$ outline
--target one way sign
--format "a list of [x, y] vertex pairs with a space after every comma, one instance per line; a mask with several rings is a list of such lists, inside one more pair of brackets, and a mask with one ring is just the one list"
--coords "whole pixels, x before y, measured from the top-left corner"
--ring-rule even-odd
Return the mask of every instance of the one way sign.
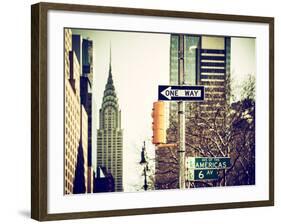
[[158, 88], [158, 100], [165, 101], [203, 101], [204, 99], [204, 86], [177, 86], [163, 85], [159, 85]]

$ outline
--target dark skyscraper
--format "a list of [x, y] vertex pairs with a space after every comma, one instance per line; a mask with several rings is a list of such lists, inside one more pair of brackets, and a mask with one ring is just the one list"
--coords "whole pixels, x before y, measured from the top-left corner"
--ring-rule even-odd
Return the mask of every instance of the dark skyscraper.
[[81, 63], [82, 59], [81, 61], [82, 53], [82, 49], [81, 45], [82, 43], [82, 39], [81, 35], [79, 35], [73, 34], [72, 37], [72, 50], [74, 51], [80, 66], [80, 76], [82, 72], [82, 65]]
[[83, 39], [82, 44], [82, 72], [83, 76], [84, 76], [88, 77], [90, 84], [92, 87], [93, 79], [93, 43], [91, 40], [87, 39]]
[[81, 99], [81, 104], [84, 105], [87, 112], [88, 118], [88, 173], [88, 193], [92, 193], [93, 189], [92, 188], [92, 171], [93, 173], [92, 166], [92, 105], [93, 107], [92, 100], [92, 95], [93, 73], [93, 43], [92, 41], [87, 39], [83, 39], [82, 42], [82, 75], [80, 79], [80, 87], [81, 93], [80, 91]]

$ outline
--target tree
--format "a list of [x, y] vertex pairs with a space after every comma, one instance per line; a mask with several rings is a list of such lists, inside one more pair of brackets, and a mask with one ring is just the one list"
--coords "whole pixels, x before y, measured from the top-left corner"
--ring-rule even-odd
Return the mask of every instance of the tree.
[[[173, 147], [162, 147], [157, 149], [156, 148], [155, 154], [156, 152], [155, 165], [155, 177], [154, 181], [155, 185], [155, 189], [177, 189], [179, 185], [179, 172], [178, 153], [178, 149]], [[171, 126], [167, 131], [167, 143], [176, 143], [178, 134], [177, 123], [176, 119], [171, 118]]]
[[[187, 151], [193, 155], [207, 157], [230, 157], [232, 166], [229, 169], [220, 171], [220, 178], [215, 181], [200, 183], [195, 182], [192, 184], [196, 187], [210, 185], [208, 186], [229, 185], [236, 185], [255, 184], [255, 104], [253, 100], [247, 99], [231, 104], [231, 107], [226, 111], [223, 109], [217, 109], [216, 113], [212, 114], [207, 118], [196, 115], [189, 120], [190, 125], [187, 127], [186, 134], [186, 145]], [[192, 144], [188, 139], [192, 138]]]
[[[219, 171], [219, 179], [212, 181], [199, 181], [189, 183], [191, 187], [204, 187], [234, 185], [247, 185], [255, 183], [255, 103], [254, 98], [255, 86], [254, 78], [250, 75], [248, 79], [244, 84], [243, 92], [244, 96], [242, 100], [232, 103], [228, 99], [227, 95], [231, 95], [230, 83], [230, 79], [227, 79], [224, 86], [225, 90], [225, 100], [222, 104], [215, 100], [219, 96], [208, 90], [208, 94], [213, 99], [208, 102], [202, 103], [190, 103], [187, 105], [186, 122], [186, 156], [219, 157], [230, 157], [231, 161], [231, 168]], [[178, 154], [177, 149], [171, 148], [163, 148], [158, 154], [156, 164], [156, 189], [165, 189], [178, 188], [178, 177], [179, 173]], [[167, 143], [177, 143], [178, 139], [178, 128], [177, 119], [172, 118], [167, 134]]]
[[256, 84], [255, 76], [250, 74], [248, 74], [247, 78], [242, 85], [242, 95], [241, 93], [242, 99], [248, 99], [255, 100], [255, 82]]

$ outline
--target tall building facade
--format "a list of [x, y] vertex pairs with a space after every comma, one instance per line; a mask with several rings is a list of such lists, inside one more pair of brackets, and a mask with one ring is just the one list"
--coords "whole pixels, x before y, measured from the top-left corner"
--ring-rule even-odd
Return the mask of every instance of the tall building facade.
[[97, 166], [107, 170], [107, 173], [112, 175], [114, 179], [114, 185], [115, 191], [123, 191], [123, 131], [121, 127], [121, 111], [119, 108], [118, 100], [113, 82], [111, 66], [111, 60], [110, 58], [109, 72], [107, 81], [104, 92], [102, 104], [101, 108], [99, 112], [99, 128], [97, 131]]
[[220, 108], [226, 106], [226, 101], [228, 96], [226, 86], [229, 81], [230, 71], [230, 37], [225, 37], [201, 36], [201, 48], [197, 50], [197, 56], [199, 59], [198, 66], [198, 70], [199, 80], [198, 84], [205, 86], [205, 100], [199, 104], [201, 113], [200, 116], [204, 117], [208, 117], [208, 114], [212, 114]]
[[93, 193], [92, 175], [93, 177], [92, 160], [92, 105], [93, 107], [92, 100], [92, 95], [93, 73], [93, 41], [88, 39], [83, 38], [80, 34], [73, 34], [72, 37], [72, 47], [73, 51], [76, 55], [80, 66], [80, 82], [79, 80], [80, 86], [80, 102], [84, 107], [86, 111], [88, 120], [88, 140], [87, 153], [88, 157], [86, 161], [87, 163], [87, 170], [86, 168], [88, 174], [87, 193]]
[[[64, 129], [65, 137], [65, 167], [64, 171], [65, 175], [64, 192], [66, 194], [72, 194], [74, 190], [75, 174], [77, 170], [77, 163], [79, 145], [83, 152], [83, 160], [87, 162], [87, 154], [88, 140], [87, 142], [88, 134], [87, 115], [84, 106], [81, 105], [80, 98], [80, 65], [75, 53], [72, 49], [72, 33], [70, 29], [65, 29], [65, 53], [64, 57], [65, 61], [65, 108], [64, 112], [65, 122], [65, 131]], [[86, 187], [87, 179], [87, 175], [85, 163], [81, 165], [83, 166], [82, 170], [84, 177], [83, 176], [84, 183], [80, 183], [81, 185]]]
[[[230, 60], [231, 46], [230, 37], [200, 36], [202, 35], [184, 35], [184, 79], [186, 85], [201, 85], [205, 86], [205, 100], [202, 102], [186, 103], [185, 108], [186, 128], [194, 125], [190, 120], [196, 115], [204, 118], [208, 118], [214, 116], [218, 108], [225, 108], [227, 101], [227, 86], [230, 74]], [[179, 168], [178, 163], [178, 153], [175, 149], [169, 148], [165, 148], [156, 151], [156, 161], [155, 184], [156, 189], [165, 189], [178, 188], [178, 173]], [[178, 62], [179, 56], [179, 35], [171, 35], [170, 42], [170, 85], [178, 85], [178, 74], [179, 66]], [[171, 102], [169, 108], [169, 127], [167, 130], [167, 143], [175, 143], [178, 139], [177, 135], [178, 117], [178, 107], [177, 102]], [[187, 145], [195, 145], [199, 142], [194, 138], [186, 137], [187, 146], [186, 147], [186, 156], [194, 156], [194, 152]]]

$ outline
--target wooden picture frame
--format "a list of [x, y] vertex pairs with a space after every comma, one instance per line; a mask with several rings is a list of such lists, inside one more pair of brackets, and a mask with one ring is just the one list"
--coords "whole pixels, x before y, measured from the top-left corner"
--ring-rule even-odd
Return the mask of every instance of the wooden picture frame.
[[[31, 112], [31, 195], [31, 218], [41, 221], [67, 219], [75, 219], [101, 217], [151, 214], [177, 212], [182, 212], [204, 210], [213, 210], [218, 209], [269, 206], [274, 206], [274, 18], [270, 17], [246, 16], [217, 14], [176, 11], [152, 10], [148, 9], [126, 8], [83, 5], [48, 3], [39, 3], [31, 6]], [[269, 106], [269, 119], [268, 123], [269, 127], [269, 165], [268, 200], [247, 201], [226, 203], [199, 204], [195, 205], [172, 206], [143, 208], [120, 209], [112, 210], [56, 213], [49, 214], [48, 209], [48, 129], [48, 77], [47, 73], [48, 69], [47, 63], [48, 59], [47, 51], [48, 47], [48, 13], [50, 10], [55, 11], [61, 11], [87, 13], [101, 13], [115, 15], [122, 15], [160, 17], [164, 17], [167, 19], [177, 18], [198, 19], [214, 21], [243, 22], [251, 23], [266, 24], [269, 26]]]

